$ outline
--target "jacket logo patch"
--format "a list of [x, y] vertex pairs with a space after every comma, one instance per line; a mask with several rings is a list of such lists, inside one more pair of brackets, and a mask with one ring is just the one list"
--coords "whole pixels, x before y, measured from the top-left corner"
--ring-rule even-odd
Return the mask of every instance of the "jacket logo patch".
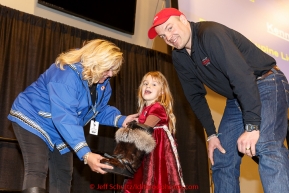
[[210, 59], [207, 57], [203, 59], [202, 62], [203, 65], [206, 66], [210, 64]]
[[105, 86], [102, 86], [101, 88], [102, 92], [105, 88]]

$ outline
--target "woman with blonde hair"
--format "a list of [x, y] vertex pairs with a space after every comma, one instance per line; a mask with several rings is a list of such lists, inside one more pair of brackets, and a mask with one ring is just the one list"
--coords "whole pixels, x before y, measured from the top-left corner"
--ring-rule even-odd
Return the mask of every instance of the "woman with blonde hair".
[[117, 46], [106, 40], [97, 39], [86, 42], [80, 49], [73, 49], [59, 55], [54, 63], [33, 83], [20, 93], [13, 103], [8, 119], [12, 121], [12, 125], [16, 136], [20, 145], [24, 161], [25, 171], [22, 190], [26, 193], [45, 192], [47, 172], [49, 168], [49, 192], [57, 192], [66, 193], [70, 192], [73, 166], [73, 151], [77, 155], [79, 159], [90, 166], [91, 170], [102, 174], [107, 173], [101, 168], [113, 168], [100, 163], [102, 156], [92, 153], [85, 139], [83, 128], [87, 123], [92, 122], [92, 129], [97, 129], [97, 124], [118, 127], [125, 127], [127, 123], [135, 119], [137, 115], [123, 116], [117, 108], [108, 105], [112, 90], [109, 81], [110, 77], [115, 76], [119, 71], [123, 62], [123, 54]]

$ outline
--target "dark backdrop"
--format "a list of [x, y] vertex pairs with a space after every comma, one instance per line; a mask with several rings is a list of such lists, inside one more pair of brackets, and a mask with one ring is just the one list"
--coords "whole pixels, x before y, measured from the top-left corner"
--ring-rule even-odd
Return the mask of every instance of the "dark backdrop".
[[[174, 99], [174, 110], [177, 120], [177, 136], [178, 149], [185, 183], [191, 190], [186, 192], [196, 192], [209, 193], [209, 178], [208, 163], [206, 145], [203, 128], [192, 112], [188, 103], [185, 98], [175, 71], [171, 62], [171, 56], [149, 49], [72, 27], [28, 14], [0, 5], [0, 119], [0, 189], [19, 190], [21, 189], [23, 177], [23, 162], [18, 144], [12, 141], [7, 141], [7, 138], [11, 139], [15, 139], [11, 124], [7, 118], [9, 111], [14, 100], [18, 94], [34, 81], [53, 63], [58, 54], [71, 48], [80, 47], [84, 40], [89, 40], [99, 38], [108, 40], [120, 47], [124, 54], [125, 62], [119, 74], [115, 77], [111, 79], [111, 83], [113, 91], [110, 104], [116, 106], [125, 115], [135, 113], [137, 109], [137, 89], [143, 75], [149, 71], [158, 70], [162, 72], [168, 80]], [[74, 171], [72, 192], [116, 192], [120, 186], [112, 186], [116, 184], [122, 185], [123, 177], [110, 174], [102, 175], [90, 171], [89, 167], [78, 160], [76, 156], [74, 158]], [[112, 152], [115, 145], [114, 138], [114, 134], [117, 128], [101, 126], [99, 132], [98, 136], [89, 135], [86, 126], [85, 129], [88, 143], [94, 151], [103, 152]], [[101, 191], [99, 185], [105, 185]]]

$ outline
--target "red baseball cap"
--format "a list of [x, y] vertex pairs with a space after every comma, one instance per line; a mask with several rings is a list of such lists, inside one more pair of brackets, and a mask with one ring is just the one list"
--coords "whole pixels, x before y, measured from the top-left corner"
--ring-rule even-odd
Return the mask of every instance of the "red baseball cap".
[[151, 27], [148, 32], [148, 37], [151, 39], [155, 38], [157, 36], [157, 32], [155, 31], [155, 27], [162, 24], [168, 20], [171, 16], [179, 16], [183, 14], [183, 13], [178, 10], [174, 8], [166, 8], [164, 9], [163, 9], [155, 15], [152, 26]]

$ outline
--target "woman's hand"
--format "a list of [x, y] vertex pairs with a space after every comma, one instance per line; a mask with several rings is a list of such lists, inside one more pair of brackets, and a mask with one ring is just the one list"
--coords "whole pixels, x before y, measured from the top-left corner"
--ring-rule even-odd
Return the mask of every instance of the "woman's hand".
[[104, 157], [101, 156], [101, 155], [90, 152], [87, 160], [87, 164], [90, 166], [91, 170], [98, 173], [104, 174], [108, 173], [106, 171], [102, 170], [102, 168], [113, 169], [113, 167], [105, 164], [100, 163], [100, 160], [104, 158]]

